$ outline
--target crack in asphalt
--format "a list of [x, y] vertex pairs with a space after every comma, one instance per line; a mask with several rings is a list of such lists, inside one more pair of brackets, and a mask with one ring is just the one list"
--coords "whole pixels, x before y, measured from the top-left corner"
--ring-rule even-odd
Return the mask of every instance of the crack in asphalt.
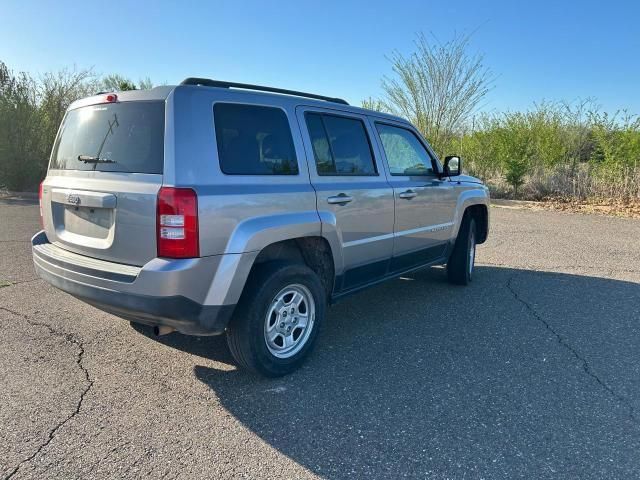
[[512, 282], [517, 275], [511, 276], [508, 280], [506, 286], [516, 300], [526, 307], [527, 310], [540, 322], [545, 326], [545, 328], [555, 336], [559, 344], [565, 348], [580, 362], [585, 373], [591, 377], [603, 388], [620, 403], [626, 407], [629, 413], [629, 417], [635, 422], [639, 420], [636, 418], [634, 408], [625, 397], [618, 393], [594, 372], [586, 358], [581, 355], [570, 343], [552, 327], [550, 323], [543, 318], [532, 306], [517, 293], [512, 284]]
[[49, 325], [44, 323], [34, 321], [27, 316], [14, 311], [5, 307], [0, 306], [0, 309], [24, 319], [29, 324], [36, 327], [42, 327], [48, 330], [51, 335], [62, 338], [67, 342], [77, 347], [76, 363], [82, 372], [86, 380], [86, 385], [80, 396], [73, 412], [56, 425], [49, 431], [47, 440], [38, 447], [34, 453], [20, 462], [3, 480], [9, 480], [19, 471], [21, 467], [32, 460], [45, 448], [52, 442], [55, 437], [58, 430], [80, 413], [85, 397], [92, 387], [94, 382], [90, 377], [87, 369], [83, 364], [83, 360], [85, 352], [84, 344], [71, 334], [57, 331]]
[[106, 454], [100, 457], [92, 463], [87, 467], [87, 471], [93, 471], [95, 467], [103, 462], [108, 458], [112, 456], [120, 449], [130, 444], [132, 440], [128, 440], [115, 446], [109, 449]]

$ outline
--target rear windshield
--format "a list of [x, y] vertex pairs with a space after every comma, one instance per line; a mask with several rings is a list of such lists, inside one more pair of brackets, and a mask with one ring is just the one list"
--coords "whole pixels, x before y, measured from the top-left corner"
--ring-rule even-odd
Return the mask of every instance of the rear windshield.
[[52, 152], [51, 169], [74, 170], [95, 170], [99, 171], [161, 174], [163, 170], [164, 120], [164, 101], [138, 101], [93, 105], [72, 110], [67, 113]]

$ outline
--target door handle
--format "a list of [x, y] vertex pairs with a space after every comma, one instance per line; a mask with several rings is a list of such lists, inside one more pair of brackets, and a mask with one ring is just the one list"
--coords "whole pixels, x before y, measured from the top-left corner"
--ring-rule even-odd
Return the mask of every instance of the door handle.
[[411, 199], [417, 196], [417, 193], [414, 191], [410, 189], [408, 190], [403, 192], [398, 195], [400, 197], [398, 198], [407, 199]]
[[353, 199], [352, 197], [347, 195], [343, 193], [339, 193], [341, 194], [335, 196], [331, 196], [326, 199], [329, 204], [333, 204], [344, 205], [352, 201]]

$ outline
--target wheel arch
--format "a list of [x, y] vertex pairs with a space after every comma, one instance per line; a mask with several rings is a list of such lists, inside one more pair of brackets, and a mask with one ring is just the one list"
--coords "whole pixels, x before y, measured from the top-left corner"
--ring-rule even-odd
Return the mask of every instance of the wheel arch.
[[485, 242], [488, 236], [490, 216], [489, 205], [489, 199], [484, 189], [472, 189], [462, 192], [458, 199], [454, 223], [454, 230], [452, 233], [452, 240], [455, 241], [465, 216], [472, 215], [476, 221], [476, 242], [480, 244]]
[[320, 278], [324, 286], [328, 299], [334, 290], [335, 274], [335, 266], [334, 257], [331, 246], [327, 239], [319, 235], [300, 237], [278, 241], [265, 246], [256, 257], [253, 264], [252, 269], [261, 264], [274, 261], [286, 261], [294, 263], [303, 263], [313, 270]]
[[465, 215], [471, 215], [475, 220], [476, 243], [481, 244], [485, 242], [488, 236], [489, 221], [488, 220], [488, 209], [486, 205], [482, 204], [475, 204], [466, 208]]

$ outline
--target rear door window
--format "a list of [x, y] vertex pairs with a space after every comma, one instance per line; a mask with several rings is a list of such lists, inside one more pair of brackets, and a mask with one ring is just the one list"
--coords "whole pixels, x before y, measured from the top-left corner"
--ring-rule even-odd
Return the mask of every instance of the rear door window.
[[287, 116], [281, 108], [228, 103], [215, 103], [214, 108], [214, 122], [220, 166], [222, 173], [240, 175], [298, 175], [298, 166], [292, 136]]
[[163, 173], [164, 155], [164, 101], [139, 101], [133, 102], [111, 103], [87, 106], [69, 111], [64, 118], [60, 131], [53, 148], [50, 168], [64, 170], [83, 170], [159, 174]]
[[326, 176], [368, 176], [377, 175], [375, 164], [369, 140], [364, 123], [359, 119], [333, 115], [314, 113], [307, 113], [305, 117], [311, 140], [318, 174]]

